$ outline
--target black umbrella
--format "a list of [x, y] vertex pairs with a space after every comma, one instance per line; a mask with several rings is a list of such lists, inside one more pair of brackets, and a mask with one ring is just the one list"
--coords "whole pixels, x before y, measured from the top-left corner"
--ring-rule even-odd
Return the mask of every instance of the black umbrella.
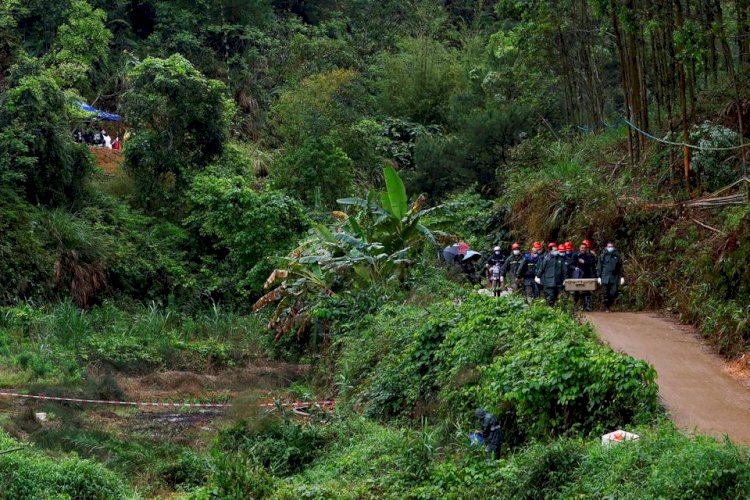
[[449, 263], [453, 263], [456, 261], [456, 257], [460, 255], [460, 250], [458, 244], [452, 245], [445, 248], [442, 253], [442, 258], [445, 262]]

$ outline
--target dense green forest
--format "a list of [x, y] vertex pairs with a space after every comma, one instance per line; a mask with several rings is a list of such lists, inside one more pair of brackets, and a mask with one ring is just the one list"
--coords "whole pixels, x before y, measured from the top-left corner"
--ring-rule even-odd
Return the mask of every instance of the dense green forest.
[[[592, 497], [653, 498], [741, 497], [750, 495], [748, 449], [704, 437], [685, 437], [670, 424], [659, 405], [654, 368], [601, 345], [591, 327], [580, 323], [569, 300], [554, 310], [514, 298], [480, 298], [460, 273], [441, 265], [436, 256], [445, 245], [464, 240], [481, 252], [496, 245], [590, 239], [598, 249], [614, 238], [625, 258], [627, 283], [617, 305], [623, 309], [663, 309], [696, 326], [720, 355], [736, 360], [750, 345], [750, 206], [745, 190], [750, 133], [750, 0], [194, 0], [0, 0], [0, 386], [39, 394], [122, 400], [152, 396], [172, 401], [237, 402], [229, 413], [185, 432], [144, 427], [142, 414], [100, 411], [75, 404], [0, 402], [0, 445], [25, 449], [0, 455], [1, 491], [12, 498], [176, 498], [549, 498]], [[496, 412], [506, 433], [503, 461], [491, 465], [466, 441], [478, 405]], [[336, 398], [336, 411], [302, 421], [290, 412], [258, 413], [256, 401]], [[102, 127], [125, 143], [113, 166], [103, 165], [102, 153], [74, 141], [74, 130]], [[200, 380], [200, 389], [136, 390], [134, 380], [158, 381], [166, 374]], [[606, 450], [595, 441], [601, 433], [625, 426], [642, 434], [641, 442]], [[269, 363], [285, 382], [246, 391], [262, 377], [245, 371]], [[82, 102], [123, 117], [120, 123], [99, 123], [80, 108]], [[37, 410], [50, 414], [50, 424], [34, 420]]]

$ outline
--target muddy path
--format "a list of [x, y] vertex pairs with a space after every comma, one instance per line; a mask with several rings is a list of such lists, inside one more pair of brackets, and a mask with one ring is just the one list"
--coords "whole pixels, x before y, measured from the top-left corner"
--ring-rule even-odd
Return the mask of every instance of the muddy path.
[[601, 339], [614, 349], [647, 361], [656, 368], [661, 401], [677, 426], [686, 430], [721, 437], [726, 434], [736, 442], [750, 444], [750, 388], [730, 373], [729, 366], [703, 343], [695, 330], [654, 313], [590, 313], [586, 319], [594, 325]]

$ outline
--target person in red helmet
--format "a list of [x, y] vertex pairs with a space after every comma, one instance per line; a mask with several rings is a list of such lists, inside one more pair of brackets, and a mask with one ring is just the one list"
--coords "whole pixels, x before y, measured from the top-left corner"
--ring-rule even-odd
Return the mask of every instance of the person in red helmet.
[[546, 248], [546, 252], [545, 252], [541, 255], [540, 256], [543, 260], [549, 257], [551, 253], [553, 247], [558, 250], [558, 246], [555, 242], [551, 242], [547, 244]]
[[524, 255], [524, 262], [519, 270], [518, 276], [523, 280], [525, 298], [527, 302], [530, 303], [541, 295], [539, 286], [535, 281], [536, 273], [540, 259], [539, 252], [542, 248], [542, 244], [537, 241], [532, 244], [530, 251]]
[[566, 265], [565, 270], [565, 275], [566, 279], [572, 277], [574, 252], [573, 254], [573, 246], [572, 242], [568, 241], [564, 243], [565, 250], [562, 254], [564, 260]]
[[[580, 246], [579, 251], [573, 256], [572, 267], [572, 279], [591, 279], [595, 277], [596, 267], [596, 259], [591, 253], [588, 244], [588, 240], [584, 240]], [[573, 292], [573, 297], [576, 305], [583, 301], [585, 311], [590, 312], [591, 310], [592, 293], [589, 291]]]
[[519, 271], [524, 262], [524, 258], [521, 252], [521, 246], [518, 242], [512, 244], [511, 249], [511, 255], [506, 259], [503, 271], [503, 278], [507, 287], [516, 292], [520, 285]]

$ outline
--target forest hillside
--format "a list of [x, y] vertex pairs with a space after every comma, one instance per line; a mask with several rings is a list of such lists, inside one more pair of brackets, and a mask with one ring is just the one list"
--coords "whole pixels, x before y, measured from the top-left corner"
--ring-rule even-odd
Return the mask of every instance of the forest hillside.
[[[11, 498], [571, 498], [736, 498], [750, 495], [750, 454], [743, 445], [677, 430], [659, 401], [659, 375], [651, 365], [603, 345], [570, 296], [553, 308], [515, 294], [478, 293], [477, 272], [440, 262], [444, 247], [461, 242], [488, 257], [495, 246], [510, 254], [511, 246], [588, 241], [599, 255], [612, 239], [624, 261], [623, 282], [614, 309], [659, 311], [695, 327], [715, 353], [746, 374], [750, 334], [750, 91], [750, 0], [110, 0], [0, 0], [0, 487]], [[480, 406], [493, 414], [504, 431], [500, 461], [490, 462], [469, 440]], [[640, 434], [640, 441], [602, 448], [599, 436], [621, 428]], [[123, 403], [174, 403], [178, 408], [128, 406]], [[597, 292], [592, 307], [605, 307]]]

